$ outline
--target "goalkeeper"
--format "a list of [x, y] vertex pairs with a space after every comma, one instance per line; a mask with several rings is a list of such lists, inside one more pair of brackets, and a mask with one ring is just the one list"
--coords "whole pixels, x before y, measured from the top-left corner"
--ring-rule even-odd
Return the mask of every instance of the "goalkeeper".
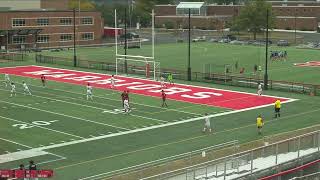
[[173, 75], [170, 73], [167, 78], [167, 79], [171, 86], [172, 83], [173, 84], [174, 84], [173, 81]]

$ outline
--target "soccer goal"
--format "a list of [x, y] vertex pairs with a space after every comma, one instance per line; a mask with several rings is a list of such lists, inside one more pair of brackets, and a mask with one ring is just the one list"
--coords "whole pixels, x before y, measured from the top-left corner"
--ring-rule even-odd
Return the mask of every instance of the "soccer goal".
[[153, 57], [142, 56], [126, 55], [122, 55], [118, 54], [116, 58], [116, 75], [121, 74], [130, 74], [139, 75], [143, 76], [148, 79], [159, 80], [160, 74], [161, 76], [160, 67], [160, 63], [155, 61]]
[[[127, 74], [125, 75], [131, 74], [143, 76], [146, 78], [155, 80], [159, 80], [160, 74], [161, 76], [160, 67], [160, 62], [155, 61], [154, 50], [155, 39], [154, 22], [154, 11], [152, 11], [152, 51], [150, 56], [136, 55], [130, 55], [126, 54], [127, 52], [126, 50], [124, 54], [119, 54], [118, 47], [119, 46], [124, 45], [124, 49], [137, 48], [141, 48], [141, 43], [143, 39], [139, 38], [134, 38], [131, 40], [126, 39], [127, 42], [122, 42], [118, 43], [118, 35], [116, 30], [115, 35], [115, 43], [116, 47], [115, 51], [116, 61], [116, 75], [121, 74]], [[117, 29], [117, 12], [115, 9], [115, 29]]]

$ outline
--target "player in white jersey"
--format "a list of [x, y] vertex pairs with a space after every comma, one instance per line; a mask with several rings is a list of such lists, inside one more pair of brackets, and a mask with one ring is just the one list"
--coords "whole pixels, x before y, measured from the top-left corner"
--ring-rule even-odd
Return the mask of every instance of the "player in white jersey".
[[14, 83], [12, 81], [11, 86], [11, 93], [10, 97], [16, 96], [16, 87]]
[[110, 79], [110, 83], [112, 84], [110, 86], [113, 90], [115, 87], [115, 79], [113, 74]]
[[29, 94], [27, 95], [32, 95], [29, 88], [25, 82], [23, 81], [22, 83], [24, 90], [23, 89], [24, 95]]
[[124, 112], [128, 114], [131, 110], [130, 108], [128, 99], [125, 99], [124, 102]]
[[10, 79], [9, 74], [5, 74], [5, 80], [4, 84], [5, 82], [5, 87], [6, 87], [11, 84], [11, 80]]
[[205, 113], [206, 118], [205, 116], [205, 122], [203, 132], [206, 132], [207, 129], [209, 132], [212, 132], [212, 130], [210, 122], [210, 118], [209, 118], [207, 113]]
[[93, 100], [92, 87], [92, 85], [91, 87], [89, 82], [87, 85], [87, 99], [88, 101], [90, 97], [91, 100]]
[[166, 88], [165, 82], [165, 78], [161, 76], [160, 81], [161, 89]]
[[260, 97], [262, 94], [262, 90], [263, 92], [262, 88], [262, 84], [260, 82], [258, 85], [258, 89], [257, 93]]

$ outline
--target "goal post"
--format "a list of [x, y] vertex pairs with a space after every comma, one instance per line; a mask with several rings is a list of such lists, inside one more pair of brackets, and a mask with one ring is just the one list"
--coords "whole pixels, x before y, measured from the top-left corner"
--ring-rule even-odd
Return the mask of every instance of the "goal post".
[[141, 75], [148, 79], [158, 80], [161, 74], [160, 69], [160, 62], [158, 62], [154, 61], [153, 57], [142, 56], [126, 55], [120, 55], [118, 54], [116, 58], [116, 75], [125, 73], [125, 68], [124, 63], [126, 60], [127, 64], [127, 73], [130, 74]]
[[[128, 38], [126, 43], [119, 42], [118, 39], [118, 31], [115, 31], [115, 46], [116, 68], [116, 75], [121, 74], [129, 74], [142, 75], [149, 79], [151, 78], [154, 80], [159, 80], [160, 74], [161, 76], [160, 67], [160, 62], [155, 61], [155, 55], [154, 51], [155, 41], [155, 31], [154, 18], [155, 14], [153, 9], [152, 11], [152, 39], [151, 37], [152, 44], [152, 48], [151, 52], [149, 56], [137, 55], [128, 55], [126, 50], [124, 54], [120, 54], [119, 51], [118, 46], [121, 46], [123, 44], [127, 44], [127, 46], [123, 45], [125, 49], [134, 48], [141, 48], [141, 44], [144, 39], [140, 38], [133, 38], [132, 40], [128, 40]], [[117, 10], [115, 10], [115, 28], [116, 30], [118, 25], [117, 22]]]

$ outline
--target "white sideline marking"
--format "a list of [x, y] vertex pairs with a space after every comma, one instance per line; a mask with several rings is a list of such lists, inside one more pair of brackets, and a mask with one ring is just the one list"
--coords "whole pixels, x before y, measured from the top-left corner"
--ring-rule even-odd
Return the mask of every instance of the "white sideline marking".
[[27, 106], [18, 104], [5, 101], [1, 100], [0, 101], [1, 102], [9, 104], [12, 104], [18, 106], [27, 108], [40, 111], [49, 113], [58, 115], [67, 117], [80, 120], [83, 121], [89, 122], [97, 124], [111, 127], [119, 129], [128, 130], [129, 130], [129, 129], [116, 126], [108, 124], [98, 122], [82, 118], [77, 117], [64, 114], [50, 111], [37, 108]]
[[[253, 95], [258, 96], [257, 94], [253, 93], [238, 91], [229, 90], [216, 88], [209, 87], [186, 84], [175, 83], [175, 84], [180, 85], [193, 87], [204, 88], [215, 90], [219, 90], [229, 92], [240, 93]], [[32, 65], [30, 66], [39, 67], [51, 69], [62, 70], [72, 71], [76, 72], [87, 73], [100, 75], [104, 75], [106, 74], [98, 73], [91, 72], [85, 71], [73, 70], [61, 68], [48, 67], [44, 66], [34, 65]], [[138, 77], [131, 77], [120, 75], [116, 75], [125, 78], [139, 79], [142, 80], [152, 82], [156, 82], [158, 81], [148, 80], [150, 79], [145, 79]], [[266, 97], [279, 98], [290, 100], [292, 98], [287, 98], [274, 96], [270, 95], [262, 95]], [[29, 67], [27, 66], [21, 66], [24, 67]], [[57, 81], [55, 82], [59, 82], [61, 81]], [[107, 75], [112, 76], [108, 74], [107, 74]], [[15, 66], [18, 67], [20, 66]], [[24, 75], [23, 77], [25, 77]], [[201, 105], [203, 105], [202, 103]]]
[[[161, 107], [155, 106], [144, 104], [137, 103], [135, 102], [131, 102], [132, 104], [136, 104], [142, 106], [149, 107], [153, 108], [162, 109]], [[59, 91], [64, 92], [66, 92], [74, 94], [83, 95], [83, 94], [75, 92], [59, 89], [54, 88], [50, 88], [50, 89]], [[184, 111], [175, 109], [170, 109], [170, 111], [173, 111], [183, 113], [197, 115], [202, 115], [200, 114], [189, 112]], [[93, 97], [98, 97], [98, 98], [110, 100], [115, 101], [120, 101], [118, 100], [113, 99], [100, 96], [95, 96]], [[59, 95], [57, 96], [69, 98], [71, 99], [75, 99], [75, 98]], [[70, 83], [63, 82], [57, 81], [54, 82], [69, 84], [70, 86]], [[30, 85], [31, 86], [37, 87], [41, 87], [42, 86]], [[92, 102], [96, 104], [100, 104], [102, 103]], [[118, 107], [116, 106], [108, 105], [112, 107]], [[20, 77], [24, 77], [26, 76], [22, 76]], [[51, 93], [47, 93], [45, 94], [49, 94]], [[18, 74], [17, 76], [19, 76]], [[33, 77], [32, 79], [34, 79]], [[73, 83], [72, 85], [74, 85]], [[41, 93], [43, 93], [42, 91]], [[106, 105], [105, 103], [104, 105]]]
[[[70, 102], [66, 101], [53, 98], [45, 97], [44, 96], [32, 95], [35, 97], [40, 97], [38, 98], [53, 100], [50, 102], [61, 102], [74, 105], [86, 107], [95, 109], [102, 110], [105, 112], [107, 112], [113, 114], [118, 114], [113, 111], [109, 110], [108, 110], [101, 108], [97, 108], [99, 107], [92, 106], [81, 104]], [[0, 90], [5, 91], [10, 91], [5, 89], [0, 89]], [[26, 105], [30, 106], [33, 104], [28, 104]], [[47, 103], [46, 101], [42, 103]], [[33, 91], [36, 92], [38, 91]], [[20, 94], [22, 94], [21, 92]]]
[[[59, 133], [70, 136], [76, 137], [82, 139], [84, 139], [84, 137], [79, 136], [64, 132], [52, 129], [37, 125], [33, 124], [32, 125], [35, 127], [36, 127], [50, 131], [51, 131]], [[32, 124], [31, 123], [26, 122], [10, 118], [2, 116], [0, 116], [0, 118], [6, 119], [12, 121], [20, 123], [30, 124]]]
[[[0, 138], [0, 140], [1, 140], [15, 144], [28, 148], [30, 149], [28, 150], [24, 150], [18, 149], [17, 148], [18, 152], [9, 153], [11, 152], [7, 151], [6, 150], [7, 154], [1, 155], [0, 156], [0, 164], [3, 163], [14, 161], [27, 158], [40, 156], [49, 154], [61, 158], [59, 159], [51, 160], [43, 162], [38, 163], [38, 164], [42, 164], [56, 161], [66, 159], [68, 158], [59, 155], [35, 149], [30, 146], [24, 145], [26, 144], [17, 143], [17, 142], [2, 138]], [[42, 146], [44, 145], [39, 145]]]
[[[103, 110], [102, 113], [109, 112], [107, 113], [118, 114], [122, 113], [122, 110], [118, 109], [114, 109], [114, 111], [108, 110], [105, 109], [92, 106], [84, 105], [76, 103], [73, 103], [61, 100], [55, 99], [54, 100], [63, 102], [71, 104], [77, 104], [75, 105], [85, 106], [96, 109]], [[65, 97], [70, 99], [74, 99], [78, 100], [78, 99], [70, 97], [59, 95], [48, 93], [41, 92], [41, 93], [52, 95], [55, 95], [61, 97]], [[140, 116], [140, 118], [141, 118], [158, 121], [168, 122], [169, 121], [165, 121], [157, 119], [151, 118]], [[42, 96], [33, 95], [33, 96], [46, 99], [52, 99], [54, 98], [50, 98]], [[115, 106], [94, 102], [93, 102], [94, 104], [105, 105], [113, 107], [117, 107]], [[9, 91], [10, 90], [0, 89], [1, 90], [5, 91]], [[40, 92], [35, 90], [34, 92]], [[131, 109], [135, 109], [137, 108], [133, 108]], [[35, 86], [38, 87], [40, 86]], [[95, 96], [98, 97], [100, 96]], [[138, 115], [133, 115], [136, 116]], [[67, 92], [69, 92], [68, 90]]]
[[153, 118], [141, 116], [132, 114], [129, 115], [132, 116], [142, 118], [153, 120], [155, 121], [166, 122], [166, 123], [170, 121], [166, 121]]
[[19, 143], [9, 140], [2, 138], [0, 138], [0, 140], [1, 140], [15, 144], [21, 146], [28, 148], [32, 148], [32, 147]]
[[0, 164], [19, 160], [29, 158], [45, 155], [49, 154], [49, 153], [44, 151], [32, 149], [28, 150], [21, 151], [20, 149], [20, 151], [7, 154], [0, 155]]
[[[52, 145], [38, 148], [36, 148], [34, 149], [41, 150], [45, 150], [57, 148], [82, 143], [99, 140], [102, 139], [124, 135], [140, 132], [149, 130], [161, 128], [171, 126], [185, 123], [190, 122], [201, 120], [203, 120], [204, 117], [198, 117], [196, 118], [188, 119], [175, 122], [171, 122], [169, 123], [152, 126], [143, 128], [126, 131], [115, 133], [109, 134], [104, 136], [100, 136], [86, 139], [77, 140], [69, 142]], [[221, 116], [233, 114], [246, 111], [260, 108], [265, 107], [271, 106], [274, 104], [268, 104], [270, 105], [266, 105], [249, 108], [240, 110], [230, 111], [222, 113], [210, 115], [208, 117], [212, 118]], [[291, 102], [296, 101], [295, 99], [291, 99], [283, 103], [287, 103]]]

